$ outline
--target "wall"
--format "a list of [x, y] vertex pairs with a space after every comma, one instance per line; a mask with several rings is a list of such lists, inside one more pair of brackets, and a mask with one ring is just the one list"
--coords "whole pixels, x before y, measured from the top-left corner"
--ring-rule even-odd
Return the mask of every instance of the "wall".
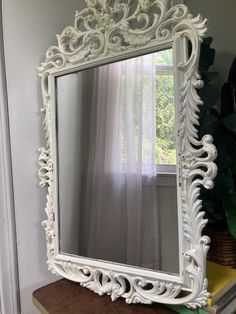
[[190, 9], [191, 13], [195, 14], [201, 13], [203, 17], [207, 17], [209, 24], [208, 26], [209, 30], [208, 34], [214, 38], [213, 46], [216, 50], [217, 54], [216, 55], [215, 64], [212, 70], [215, 71], [220, 72], [219, 76], [216, 82], [219, 87], [221, 87], [227, 79], [230, 66], [231, 66], [233, 58], [236, 54], [236, 46], [235, 35], [234, 33], [236, 24], [235, 20], [236, 6], [236, 1], [234, 0], [221, 1], [217, 0], [185, 0], [184, 2]]
[[[17, 242], [19, 270], [19, 278], [22, 313], [27, 314], [38, 313], [32, 304], [32, 291], [48, 282], [59, 278], [52, 277], [47, 270], [46, 261], [46, 253], [45, 234], [40, 222], [46, 217], [44, 212], [45, 202], [45, 192], [38, 187], [37, 166], [38, 148], [43, 145], [42, 120], [40, 110], [42, 103], [39, 78], [37, 76], [37, 67], [44, 58], [45, 51], [48, 46], [56, 43], [55, 34], [60, 32], [66, 26], [73, 23], [75, 10], [81, 8], [84, 4], [83, 0], [60, 1], [56, 0], [20, 0], [4, 0], [3, 5], [3, 28], [5, 40], [6, 70], [9, 106], [10, 128], [13, 171], [13, 180], [16, 216]], [[7, 314], [18, 314], [16, 313], [3, 313]]]
[[2, 20], [2, 6], [1, 4], [0, 13], [0, 90], [0, 175], [0, 231], [0, 313], [17, 313], [19, 307], [18, 288], [18, 277], [17, 258], [16, 245], [15, 222], [15, 216], [13, 194], [12, 178], [10, 145], [9, 126], [6, 85], [5, 64], [4, 48], [2, 44], [3, 43]]

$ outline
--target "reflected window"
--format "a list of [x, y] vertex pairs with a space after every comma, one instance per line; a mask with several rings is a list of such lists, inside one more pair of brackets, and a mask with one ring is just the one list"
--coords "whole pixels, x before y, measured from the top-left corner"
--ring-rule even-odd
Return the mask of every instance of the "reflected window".
[[141, 56], [137, 58], [130, 59], [111, 66], [115, 71], [116, 82], [109, 81], [110, 89], [113, 85], [120, 86], [120, 92], [115, 98], [119, 99], [120, 105], [120, 134], [121, 156], [123, 167], [125, 169], [129, 160], [128, 154], [131, 147], [134, 154], [134, 159], [136, 164], [142, 163], [143, 173], [148, 173], [154, 166], [157, 173], [176, 173], [176, 154], [175, 131], [175, 110], [174, 87], [173, 60], [172, 48], [147, 55]]
[[157, 172], [166, 172], [171, 173], [176, 171], [176, 156], [175, 133], [175, 112], [174, 89], [173, 62], [172, 50], [171, 49], [167, 50], [164, 50], [156, 54], [155, 66], [156, 72], [156, 156], [155, 160], [157, 167]]

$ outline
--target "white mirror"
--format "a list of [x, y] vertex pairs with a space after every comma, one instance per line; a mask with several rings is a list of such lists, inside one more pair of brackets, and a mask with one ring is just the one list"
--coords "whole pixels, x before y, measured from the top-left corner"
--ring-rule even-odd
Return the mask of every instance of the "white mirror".
[[196, 91], [203, 85], [198, 74], [198, 62], [201, 41], [206, 31], [206, 22], [199, 16], [193, 19], [185, 5], [177, 5], [168, 10], [166, 0], [146, 1], [105, 1], [87, 1], [88, 8], [76, 14], [75, 27], [67, 27], [58, 38], [58, 47], [50, 47], [47, 52], [46, 60], [39, 69], [42, 79], [47, 147], [42, 149], [39, 157], [41, 186], [48, 186], [46, 232], [48, 248], [48, 263], [51, 271], [78, 282], [99, 294], [110, 294], [113, 300], [122, 296], [128, 302], [184, 304], [194, 308], [205, 305], [208, 297], [205, 264], [209, 239], [201, 234], [206, 222], [201, 211], [201, 202], [198, 198], [200, 186], [212, 188], [216, 170], [214, 162], [216, 151], [210, 135], [199, 140], [196, 128], [198, 107], [201, 103]]

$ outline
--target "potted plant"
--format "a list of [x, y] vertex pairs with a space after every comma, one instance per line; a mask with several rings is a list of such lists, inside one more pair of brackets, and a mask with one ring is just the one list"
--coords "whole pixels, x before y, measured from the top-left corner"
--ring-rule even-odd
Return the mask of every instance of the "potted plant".
[[204, 103], [200, 108], [199, 131], [200, 138], [206, 134], [212, 134], [218, 155], [216, 161], [218, 172], [215, 182], [215, 186], [213, 190], [201, 189], [201, 198], [203, 202], [203, 209], [206, 213], [206, 217], [208, 220], [208, 226], [206, 232], [211, 238], [212, 242], [209, 254], [209, 259], [224, 265], [236, 266], [236, 170], [236, 114], [235, 110], [236, 100], [236, 57], [234, 60], [229, 75], [228, 81], [223, 87], [221, 92], [212, 82], [217, 76], [217, 73], [208, 71], [213, 63], [215, 56], [215, 50], [211, 48], [212, 38], [206, 38], [202, 45], [199, 69], [199, 71], [205, 84], [202, 90], [199, 90], [199, 94]]

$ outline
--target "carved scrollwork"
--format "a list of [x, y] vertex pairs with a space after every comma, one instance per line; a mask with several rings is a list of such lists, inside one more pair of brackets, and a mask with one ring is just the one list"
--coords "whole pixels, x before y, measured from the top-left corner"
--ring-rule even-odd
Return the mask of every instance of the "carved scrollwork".
[[126, 299], [126, 303], [141, 303], [150, 304], [153, 302], [151, 298], [155, 296], [159, 300], [166, 300], [174, 298], [181, 292], [181, 285], [170, 282], [162, 281], [154, 281], [146, 280], [141, 277], [131, 276], [127, 274], [104, 270], [82, 265], [76, 263], [61, 261], [55, 261], [54, 269], [56, 269], [57, 273], [74, 281], [80, 282], [81, 285], [101, 295], [107, 294], [110, 295], [113, 301], [120, 297], [124, 297]]
[[[87, 8], [76, 13], [74, 25], [65, 28], [57, 38], [58, 44], [49, 48], [46, 53], [46, 59], [39, 68], [42, 84], [45, 117], [44, 124], [46, 135], [46, 148], [41, 148], [39, 160], [39, 168], [40, 186], [48, 186], [48, 192], [46, 210], [47, 220], [43, 222], [46, 231], [49, 269], [53, 272], [75, 281], [99, 294], [109, 294], [114, 301], [119, 297], [125, 298], [127, 303], [146, 303], [157, 302], [173, 304], [184, 304], [191, 308], [201, 307], [205, 305], [209, 296], [207, 289], [207, 280], [205, 276], [205, 264], [209, 243], [208, 237], [202, 236], [202, 231], [207, 222], [201, 209], [203, 204], [199, 198], [201, 184], [208, 189], [213, 187], [213, 181], [217, 171], [214, 161], [216, 157], [216, 149], [212, 143], [213, 139], [208, 135], [199, 140], [196, 126], [198, 125], [198, 107], [203, 103], [196, 92], [203, 84], [198, 73], [198, 61], [201, 41], [206, 32], [206, 20], [202, 19], [200, 15], [193, 17], [186, 6], [181, 4], [168, 9], [168, 0], [86, 0]], [[178, 209], [182, 213], [183, 238], [188, 245], [183, 257], [186, 265], [183, 276], [189, 280], [192, 292], [184, 296], [179, 295], [183, 287], [180, 283], [162, 280], [151, 280], [129, 274], [110, 271], [105, 268], [100, 268], [60, 259], [56, 253], [55, 214], [56, 207], [55, 203], [54, 180], [53, 140], [52, 131], [52, 91], [49, 79], [52, 74], [59, 70], [86, 64], [92, 60], [101, 61], [125, 53], [129, 53], [141, 48], [156, 47], [167, 42], [172, 43], [179, 38], [185, 38], [191, 42], [192, 51], [186, 62], [179, 64], [179, 71], [183, 72], [178, 102], [178, 115], [179, 127], [178, 131], [179, 153], [179, 175], [178, 182], [180, 187], [182, 208]]]

